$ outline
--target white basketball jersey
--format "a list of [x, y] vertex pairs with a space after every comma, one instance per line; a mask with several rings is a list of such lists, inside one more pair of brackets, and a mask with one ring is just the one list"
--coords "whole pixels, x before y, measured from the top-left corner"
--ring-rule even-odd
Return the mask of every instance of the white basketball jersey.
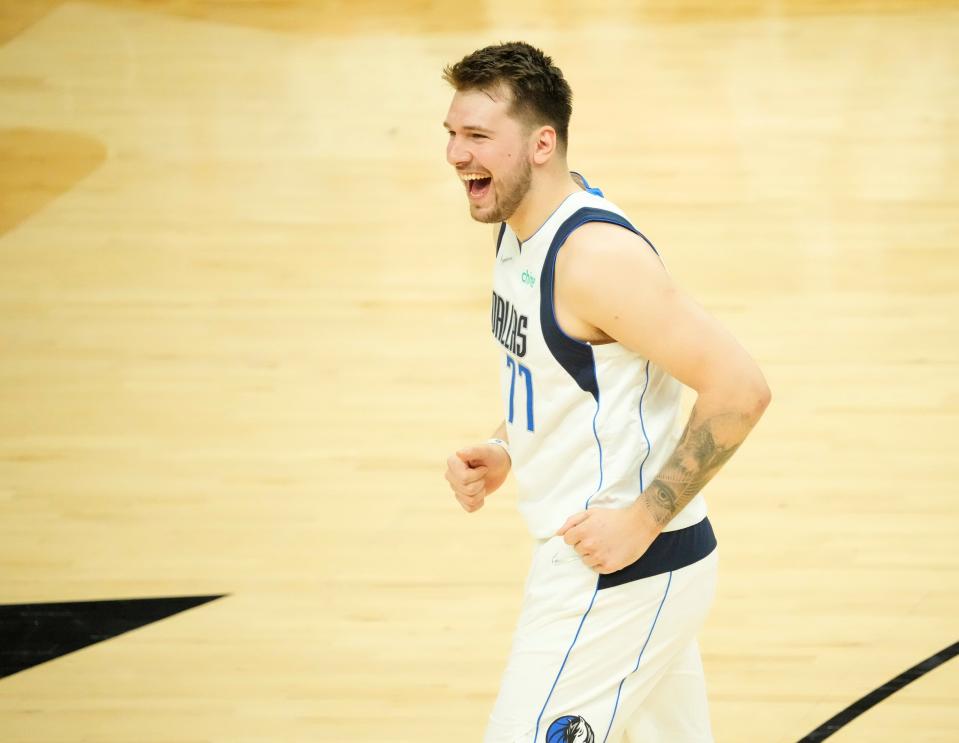
[[[556, 256], [571, 232], [586, 222], [608, 222], [635, 232], [655, 251], [651, 243], [629, 223], [622, 211], [594, 190], [571, 194], [522, 246], [506, 223], [501, 227], [494, 272], [491, 320], [493, 337], [505, 351], [500, 377], [514, 473], [520, 490], [519, 507], [534, 538], [549, 539], [570, 515], [590, 507], [619, 508], [631, 505], [653, 479], [674, 450], [680, 434], [681, 383], [644, 358], [616, 342], [594, 345], [567, 336], [558, 325], [554, 310], [554, 277]], [[700, 522], [706, 515], [705, 503], [700, 494], [665, 527], [668, 532]]]

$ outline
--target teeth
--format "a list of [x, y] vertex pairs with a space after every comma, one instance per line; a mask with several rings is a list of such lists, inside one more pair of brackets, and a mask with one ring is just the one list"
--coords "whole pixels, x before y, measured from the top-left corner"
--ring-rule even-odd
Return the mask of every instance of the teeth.
[[469, 181], [489, 178], [489, 176], [478, 174], [463, 174], [460, 176], [463, 181]]

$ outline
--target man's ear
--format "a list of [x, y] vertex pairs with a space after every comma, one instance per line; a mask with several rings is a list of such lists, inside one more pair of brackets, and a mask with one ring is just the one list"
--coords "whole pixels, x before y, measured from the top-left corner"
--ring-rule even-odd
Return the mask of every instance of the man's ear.
[[549, 161], [554, 155], [558, 146], [558, 140], [556, 131], [552, 126], [547, 125], [536, 128], [531, 134], [533, 145], [532, 159], [535, 164], [542, 165]]

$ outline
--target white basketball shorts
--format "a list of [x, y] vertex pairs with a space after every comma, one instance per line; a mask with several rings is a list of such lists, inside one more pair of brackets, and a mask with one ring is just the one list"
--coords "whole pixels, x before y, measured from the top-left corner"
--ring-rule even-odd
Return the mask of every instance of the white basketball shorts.
[[524, 601], [508, 662], [483, 743], [711, 743], [712, 739], [701, 663], [696, 638], [714, 598], [717, 568], [716, 542], [707, 518], [699, 524], [674, 532], [664, 532], [639, 562], [611, 576], [597, 576], [559, 536], [548, 540], [536, 547], [525, 589]]

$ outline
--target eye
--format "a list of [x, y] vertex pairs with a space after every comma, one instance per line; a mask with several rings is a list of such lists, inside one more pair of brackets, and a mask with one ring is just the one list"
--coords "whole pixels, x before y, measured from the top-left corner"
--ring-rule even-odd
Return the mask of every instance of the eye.
[[478, 133], [473, 133], [472, 136], [473, 139], [489, 139], [486, 135]]

